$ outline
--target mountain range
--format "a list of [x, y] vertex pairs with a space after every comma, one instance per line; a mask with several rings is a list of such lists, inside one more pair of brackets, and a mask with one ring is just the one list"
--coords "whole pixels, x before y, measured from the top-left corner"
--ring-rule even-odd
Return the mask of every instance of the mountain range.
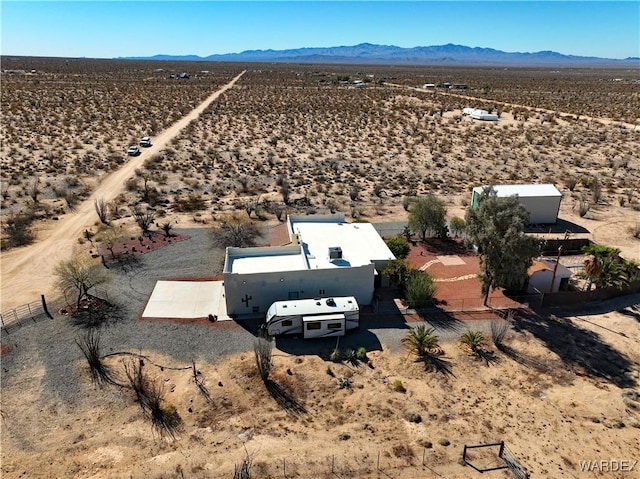
[[353, 46], [319, 47], [279, 50], [248, 50], [238, 53], [216, 54], [203, 57], [196, 55], [169, 55], [161, 54], [149, 57], [127, 57], [123, 59], [150, 60], [242, 62], [281, 63], [355, 64], [400, 65], [467, 66], [526, 66], [575, 67], [623, 67], [640, 68], [640, 58], [634, 57], [619, 59], [565, 55], [553, 51], [527, 52], [506, 52], [490, 48], [471, 47], [452, 44], [406, 48], [389, 45], [379, 45], [363, 43]]

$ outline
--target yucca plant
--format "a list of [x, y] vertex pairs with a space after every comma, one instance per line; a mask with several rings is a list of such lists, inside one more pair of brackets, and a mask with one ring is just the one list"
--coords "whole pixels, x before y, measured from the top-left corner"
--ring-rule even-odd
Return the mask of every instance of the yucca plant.
[[434, 328], [429, 328], [425, 325], [421, 324], [410, 330], [402, 340], [403, 344], [410, 350], [420, 356], [425, 356], [427, 353], [435, 351], [439, 349], [439, 338], [434, 334], [435, 330]]
[[469, 348], [474, 353], [480, 350], [484, 346], [485, 342], [485, 337], [483, 332], [477, 331], [471, 331], [469, 330], [461, 335], [460, 343], [465, 346]]

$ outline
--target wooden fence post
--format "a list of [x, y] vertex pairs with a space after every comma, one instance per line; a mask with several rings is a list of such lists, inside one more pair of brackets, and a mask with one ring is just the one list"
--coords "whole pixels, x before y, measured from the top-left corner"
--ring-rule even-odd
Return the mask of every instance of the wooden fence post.
[[44, 295], [41, 295], [41, 300], [44, 313], [51, 319], [54, 319], [52, 315], [49, 313]]

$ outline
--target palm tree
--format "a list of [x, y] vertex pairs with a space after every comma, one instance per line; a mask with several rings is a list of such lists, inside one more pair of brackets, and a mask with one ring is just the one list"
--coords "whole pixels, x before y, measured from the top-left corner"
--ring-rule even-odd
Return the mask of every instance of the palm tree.
[[434, 335], [435, 329], [433, 328], [429, 328], [425, 325], [421, 324], [410, 330], [402, 340], [403, 344], [410, 350], [419, 356], [422, 357], [431, 352], [437, 351], [439, 348], [439, 340], [438, 336]]
[[[618, 279], [622, 273], [619, 269], [615, 267], [620, 250], [615, 248], [593, 244], [582, 247], [582, 251], [588, 256], [584, 262], [584, 271], [587, 276], [587, 280], [584, 287], [584, 291], [589, 291], [593, 282], [598, 286], [612, 286], [618, 283]], [[610, 280], [614, 282], [609, 284]]]

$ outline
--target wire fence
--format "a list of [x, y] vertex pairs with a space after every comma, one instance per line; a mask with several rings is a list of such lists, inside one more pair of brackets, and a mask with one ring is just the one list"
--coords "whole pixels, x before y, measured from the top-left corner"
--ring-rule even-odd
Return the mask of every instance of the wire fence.
[[541, 306], [544, 297], [543, 293], [525, 295], [508, 297], [500, 295], [500, 296], [489, 297], [486, 303], [484, 297], [478, 297], [456, 298], [437, 303], [431, 301], [419, 302], [409, 305], [407, 303], [394, 301], [380, 301], [375, 298], [372, 305], [375, 314], [381, 315], [398, 313], [403, 314], [426, 314], [468, 312], [520, 309]]
[[[262, 460], [258, 457], [247, 457], [244, 462], [235, 465], [235, 470], [219, 471], [219, 475], [211, 476], [216, 478], [249, 477], [268, 477], [274, 479], [314, 478], [328, 478], [341, 479], [363, 477], [370, 477], [400, 479], [411, 478], [436, 479], [446, 477], [444, 469], [451, 466], [442, 464], [442, 454], [436, 453], [434, 449], [423, 448], [418, 451], [408, 446], [399, 445], [390, 450], [382, 450], [369, 453], [342, 455], [321, 456], [311, 459], [302, 459], [291, 456]], [[239, 471], [248, 471], [250, 476], [233, 475]], [[345, 447], [348, 447], [348, 440], [345, 440]]]
[[53, 319], [47, 308], [45, 297], [43, 295], [39, 301], [35, 301], [15, 307], [17, 308], [5, 310], [0, 313], [0, 321], [2, 330], [9, 333], [9, 326], [17, 326], [30, 319], [36, 322], [38, 318], [46, 317]]

